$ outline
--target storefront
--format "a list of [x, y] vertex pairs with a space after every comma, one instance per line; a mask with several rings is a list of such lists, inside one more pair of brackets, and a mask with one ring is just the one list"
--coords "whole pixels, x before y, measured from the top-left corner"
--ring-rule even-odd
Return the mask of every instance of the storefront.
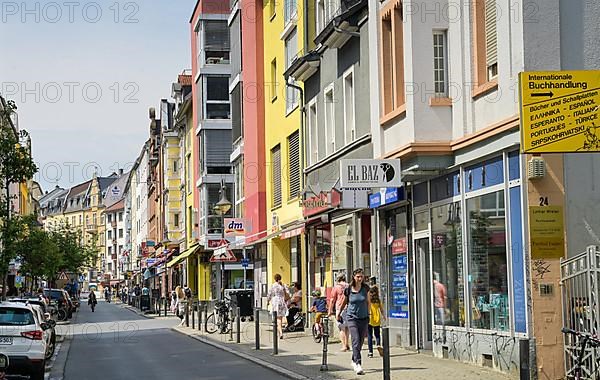
[[[386, 293], [388, 304], [392, 341], [404, 346], [433, 351], [434, 355], [479, 363], [518, 362], [518, 339], [527, 335], [527, 314], [523, 244], [523, 216], [520, 157], [518, 151], [503, 151], [474, 162], [468, 162], [432, 178], [414, 181], [408, 188], [408, 202], [399, 197], [398, 202], [387, 206], [378, 205], [380, 247], [385, 264], [381, 268], [390, 286]], [[501, 340], [501, 345], [493, 344]]]

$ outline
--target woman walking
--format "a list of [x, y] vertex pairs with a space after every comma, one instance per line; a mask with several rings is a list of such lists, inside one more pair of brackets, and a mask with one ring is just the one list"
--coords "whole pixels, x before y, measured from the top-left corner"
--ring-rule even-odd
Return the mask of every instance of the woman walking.
[[370, 302], [368, 293], [369, 289], [368, 285], [364, 283], [364, 275], [362, 267], [354, 270], [352, 280], [350, 285], [345, 291], [345, 299], [342, 305], [342, 309], [347, 306], [347, 322], [350, 333], [352, 344], [352, 365], [353, 369], [357, 375], [363, 375], [361, 352], [364, 340], [367, 335], [369, 319]]
[[179, 325], [179, 326], [183, 326], [185, 322], [184, 318], [185, 308], [186, 297], [184, 292], [181, 286], [177, 286], [175, 290], [176, 299], [175, 306], [175, 310], [177, 314], [181, 321]]
[[337, 282], [332, 290], [328, 313], [329, 317], [335, 315], [335, 320], [338, 321], [337, 326], [339, 331], [341, 343], [341, 351], [344, 352], [349, 350], [348, 337], [349, 332], [347, 324], [346, 309], [342, 310], [342, 306], [345, 299], [344, 293], [348, 285], [346, 281], [346, 275], [342, 273], [337, 276]]
[[286, 316], [288, 309], [286, 303], [289, 298], [288, 292], [286, 288], [283, 284], [281, 280], [282, 278], [280, 274], [275, 274], [274, 278], [275, 282], [272, 286], [269, 292], [268, 299], [268, 304], [270, 303], [272, 307], [272, 312], [276, 313], [278, 333], [280, 339], [283, 339], [282, 322], [283, 318]]
[[385, 317], [385, 316], [379, 294], [379, 290], [377, 286], [374, 286], [369, 289], [370, 312], [368, 330], [368, 356], [373, 358], [373, 335], [375, 339], [379, 356], [383, 356], [383, 349], [381, 346], [381, 336], [380, 332], [381, 322]]

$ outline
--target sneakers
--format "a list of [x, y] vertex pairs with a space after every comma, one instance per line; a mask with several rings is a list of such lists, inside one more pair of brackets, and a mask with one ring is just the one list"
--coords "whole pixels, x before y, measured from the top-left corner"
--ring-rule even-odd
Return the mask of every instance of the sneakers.
[[383, 357], [384, 351], [382, 346], [377, 346], [377, 350], [379, 354], [379, 355]]
[[358, 375], [363, 375], [364, 373], [364, 372], [360, 364], [356, 364], [355, 367], [355, 373]]
[[368, 355], [369, 358], [372, 358], [373, 357], [373, 353], [371, 352], [369, 352]]
[[351, 363], [352, 365], [353, 371], [358, 374], [357, 369], [357, 365], [356, 363], [352, 361]]

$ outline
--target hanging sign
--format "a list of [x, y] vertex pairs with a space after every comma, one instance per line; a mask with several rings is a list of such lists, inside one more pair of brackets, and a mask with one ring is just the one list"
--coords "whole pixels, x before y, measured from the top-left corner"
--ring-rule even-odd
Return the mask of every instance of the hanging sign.
[[340, 161], [340, 183], [342, 188], [378, 188], [399, 187], [402, 185], [401, 176], [401, 167], [399, 159], [388, 159], [384, 160], [374, 159], [346, 159]]

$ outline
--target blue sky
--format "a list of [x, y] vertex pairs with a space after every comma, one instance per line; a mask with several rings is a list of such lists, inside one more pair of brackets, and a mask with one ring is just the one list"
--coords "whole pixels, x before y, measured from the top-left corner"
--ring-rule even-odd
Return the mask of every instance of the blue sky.
[[170, 98], [171, 84], [184, 69], [191, 68], [189, 22], [196, 0], [145, 0], [136, 2], [90, 1], [70, 2], [0, 2], [0, 90], [4, 96], [15, 100], [18, 107], [20, 127], [32, 135], [34, 158], [41, 170], [36, 177], [46, 191], [58, 184], [66, 188], [90, 177], [96, 166], [104, 176], [119, 168], [130, 166], [139, 153], [142, 145], [148, 137], [148, 107], [158, 107], [161, 98]]

